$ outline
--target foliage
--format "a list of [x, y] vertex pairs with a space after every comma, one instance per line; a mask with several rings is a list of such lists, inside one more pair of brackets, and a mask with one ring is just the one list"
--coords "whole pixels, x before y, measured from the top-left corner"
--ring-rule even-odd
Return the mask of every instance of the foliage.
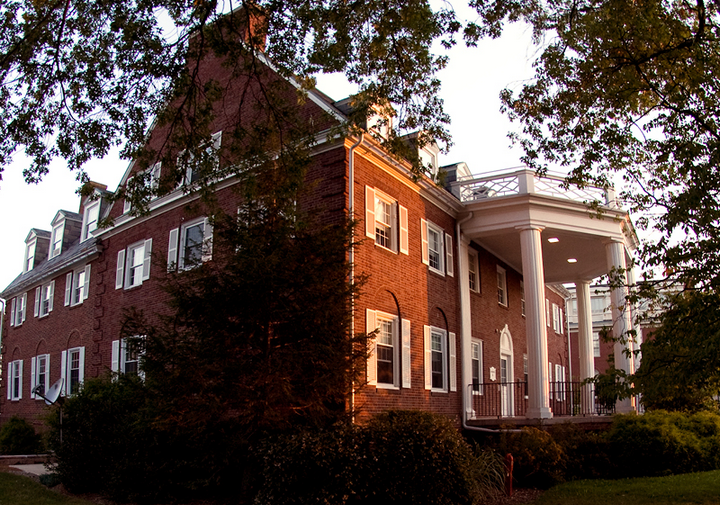
[[36, 454], [42, 451], [42, 447], [41, 438], [36, 432], [34, 427], [23, 418], [13, 415], [0, 429], [0, 454]]
[[718, 412], [717, 398], [720, 393], [720, 295], [714, 292], [708, 293], [687, 291], [668, 296], [667, 305], [659, 317], [658, 326], [653, 329], [651, 337], [642, 344], [642, 362], [634, 377], [635, 386], [642, 394], [641, 400], [647, 409], [658, 409], [692, 411], [708, 409]]
[[547, 488], [559, 482], [563, 482], [567, 463], [567, 456], [561, 447], [548, 432], [532, 427], [524, 427], [518, 432], [503, 432], [493, 448], [502, 455], [512, 454], [514, 461], [513, 477], [518, 486], [525, 487]]
[[553, 425], [548, 428], [548, 432], [564, 453], [567, 462], [565, 468], [563, 480], [571, 480], [597, 478], [605, 478], [614, 475], [615, 462], [612, 457], [608, 439], [601, 433], [595, 431], [582, 429], [575, 423], [566, 423]]
[[[271, 0], [224, 2], [81, 0], [41, 2], [0, 2], [0, 158], [5, 166], [20, 146], [33, 161], [23, 174], [28, 182], [38, 181], [47, 171], [52, 158], [61, 157], [83, 179], [82, 165], [91, 157], [103, 157], [113, 145], [123, 145], [122, 155], [130, 160], [141, 156], [148, 166], [156, 160], [168, 161], [185, 148], [200, 155], [212, 132], [206, 127], [219, 116], [213, 105], [225, 86], [217, 80], [203, 81], [200, 62], [209, 57], [225, 59], [235, 76], [242, 75], [263, 86], [258, 73], [267, 57], [283, 76], [294, 78], [301, 93], [279, 97], [271, 87], [246, 94], [254, 106], [272, 112], [267, 126], [276, 133], [286, 119], [282, 113], [287, 105], [295, 106], [314, 83], [312, 75], [321, 72], [342, 72], [362, 90], [356, 98], [357, 122], [363, 122], [370, 106], [377, 104], [389, 111], [392, 103], [399, 129], [421, 130], [442, 142], [449, 140], [443, 125], [449, 121], [436, 94], [440, 86], [435, 74], [447, 61], [431, 52], [432, 43], [443, 36], [447, 45], [459, 26], [449, 5], [434, 11], [426, 0], [395, 1], [390, 4]], [[254, 135], [259, 124], [249, 124], [238, 115], [226, 129], [236, 131], [225, 151], [250, 155], [269, 151], [261, 135]], [[162, 151], [146, 153], [146, 133], [151, 121], [167, 133]]]
[[613, 459], [618, 466], [618, 476], [652, 476], [710, 470], [720, 468], [720, 415], [704, 412], [688, 415], [675, 412], [653, 411], [640, 416], [636, 415], [617, 415], [607, 436], [612, 448]]
[[414, 411], [391, 411], [377, 416], [364, 427], [339, 427], [323, 432], [304, 432], [265, 442], [258, 451], [261, 461], [261, 482], [256, 502], [266, 504], [299, 503], [367, 504], [376, 503], [410, 504], [419, 503], [457, 504], [474, 503], [496, 492], [502, 484], [502, 463], [491, 453], [474, 454], [455, 428], [443, 417], [426, 412]]

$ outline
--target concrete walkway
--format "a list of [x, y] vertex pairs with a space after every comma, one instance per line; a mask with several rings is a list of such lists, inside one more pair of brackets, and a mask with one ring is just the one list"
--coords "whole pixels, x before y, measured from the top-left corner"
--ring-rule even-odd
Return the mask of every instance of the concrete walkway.
[[20, 465], [10, 465], [10, 469], [11, 468], [17, 469], [27, 473], [33, 474], [38, 476], [50, 473], [50, 471], [46, 468], [44, 464], [22, 464]]

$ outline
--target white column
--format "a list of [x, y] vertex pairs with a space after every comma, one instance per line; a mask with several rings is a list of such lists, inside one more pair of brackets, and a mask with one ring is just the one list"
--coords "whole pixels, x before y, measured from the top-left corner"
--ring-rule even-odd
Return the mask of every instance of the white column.
[[472, 382], [472, 366], [471, 343], [472, 330], [471, 303], [469, 280], [468, 250], [469, 242], [464, 236], [460, 235], [458, 239], [458, 278], [460, 290], [460, 308], [461, 324], [460, 331], [461, 353], [461, 390], [464, 397], [464, 407], [466, 419], [474, 417], [475, 413], [473, 407], [473, 396], [469, 386]]
[[[615, 367], [630, 374], [634, 372], [633, 353], [633, 342], [628, 337], [628, 332], [631, 328], [631, 315], [627, 301], [628, 288], [625, 281], [624, 285], [613, 288], [611, 292], [611, 301], [613, 325], [614, 351]], [[625, 247], [623, 241], [613, 240], [606, 244], [606, 252], [609, 271], [613, 269], [625, 271], [626, 267], [625, 254]], [[634, 398], [617, 401], [616, 411], [620, 413], [627, 413], [635, 410], [635, 403]], [[621, 277], [626, 280], [626, 274]], [[626, 349], [631, 352], [626, 353]]]
[[552, 412], [549, 406], [548, 364], [545, 301], [545, 288], [541, 236], [542, 227], [536, 226], [518, 227], [520, 233], [524, 288], [526, 307], [526, 324], [528, 355], [528, 409], [526, 414], [528, 418], [552, 418]]
[[[584, 380], [594, 376], [594, 357], [590, 285], [590, 281], [575, 281], [577, 301], [578, 333], [579, 375], [580, 380]], [[583, 387], [582, 396], [582, 405], [584, 413], [592, 413], [595, 411], [594, 402], [594, 387], [591, 383]]]

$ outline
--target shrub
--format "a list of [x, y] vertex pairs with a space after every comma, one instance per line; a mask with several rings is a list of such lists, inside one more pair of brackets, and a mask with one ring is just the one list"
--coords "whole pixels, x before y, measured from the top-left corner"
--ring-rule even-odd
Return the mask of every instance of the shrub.
[[444, 417], [421, 411], [392, 411], [377, 416], [365, 427], [346, 426], [319, 433], [300, 433], [265, 442], [256, 450], [260, 461], [260, 482], [255, 504], [291, 504], [322, 503], [348, 505], [353, 504], [475, 504], [502, 486], [502, 466], [495, 455], [487, 452], [475, 454], [459, 433]]
[[655, 476], [709, 470], [720, 467], [720, 416], [705, 411], [690, 415], [677, 412], [652, 411], [642, 415], [617, 415], [607, 436], [612, 448], [612, 456], [618, 464], [619, 476]]
[[521, 487], [540, 488], [545, 489], [564, 480], [567, 457], [561, 446], [557, 444], [549, 433], [533, 427], [524, 427], [518, 432], [503, 432], [500, 436], [500, 440], [495, 444], [495, 448], [501, 455], [512, 454], [514, 461], [514, 481]]
[[42, 446], [40, 437], [36, 432], [33, 426], [24, 419], [17, 416], [13, 416], [4, 424], [0, 430], [0, 453], [9, 455], [26, 454], [35, 454], [42, 451]]
[[548, 431], [565, 455], [565, 471], [563, 476], [564, 480], [609, 478], [615, 475], [615, 463], [610, 454], [610, 444], [604, 435], [598, 432], [585, 430], [570, 422], [551, 426]]

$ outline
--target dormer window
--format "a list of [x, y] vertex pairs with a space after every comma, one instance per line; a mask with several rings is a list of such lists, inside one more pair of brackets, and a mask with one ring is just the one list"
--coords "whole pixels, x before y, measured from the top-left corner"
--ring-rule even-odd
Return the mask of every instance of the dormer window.
[[57, 256], [61, 253], [64, 233], [64, 227], [65, 223], [63, 219], [59, 224], [53, 226], [50, 245], [49, 260]]
[[[186, 185], [191, 185], [199, 180], [201, 173], [199, 162], [195, 161], [193, 154], [182, 151], [178, 156], [178, 165], [185, 168], [185, 176], [183, 182]], [[206, 145], [205, 150], [207, 157], [200, 162], [207, 163], [212, 163], [212, 168], [215, 170], [219, 168], [219, 151], [221, 146], [222, 134], [222, 130], [212, 135], [210, 143]]]
[[83, 215], [82, 234], [81, 241], [85, 241], [91, 237], [91, 233], [96, 229], [98, 224], [100, 211], [100, 200], [91, 203], [85, 207]]
[[35, 257], [37, 242], [36, 238], [26, 244], [25, 257], [23, 271], [24, 273], [29, 271], [33, 269], [35, 262]]

